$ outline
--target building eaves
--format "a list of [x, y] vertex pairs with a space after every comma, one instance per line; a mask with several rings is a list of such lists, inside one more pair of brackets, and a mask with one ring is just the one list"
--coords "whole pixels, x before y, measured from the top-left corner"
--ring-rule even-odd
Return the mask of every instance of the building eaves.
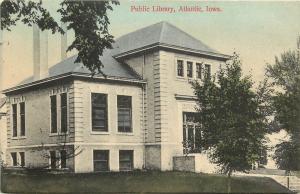
[[132, 79], [119, 77], [107, 76], [108, 77], [100, 76], [93, 76], [92, 78], [91, 74], [87, 73], [69, 72], [70, 73], [66, 73], [51, 77], [44, 79], [39, 80], [28, 83], [23, 84], [7, 89], [2, 91], [3, 94], [7, 94], [13, 92], [31, 87], [37, 86], [43, 84], [58, 80], [66, 78], [72, 78], [70, 77], [77, 78], [86, 78], [90, 79], [94, 81], [98, 80], [107, 81], [117, 81], [125, 83], [145, 84], [146, 84], [146, 81], [144, 80], [136, 79]]

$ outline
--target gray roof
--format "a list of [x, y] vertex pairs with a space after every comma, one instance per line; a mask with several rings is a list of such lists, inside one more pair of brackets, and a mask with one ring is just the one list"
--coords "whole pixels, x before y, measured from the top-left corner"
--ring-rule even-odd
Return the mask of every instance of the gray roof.
[[[134, 50], [140, 49], [144, 47], [159, 43], [164, 44], [176, 46], [182, 48], [186, 48], [204, 52], [209, 53], [221, 54], [207, 46], [207, 45], [178, 28], [169, 23], [165, 22], [160, 22], [135, 31], [122, 36], [116, 39], [115, 43], [113, 45], [113, 49], [105, 50], [103, 54], [100, 58], [104, 66], [102, 70], [105, 75], [112, 78], [120, 78], [137, 80], [141, 80], [141, 77], [132, 70], [128, 65], [121, 63], [114, 58], [114, 56]], [[90, 74], [90, 71], [80, 63], [74, 63], [77, 56], [76, 55], [62, 61], [55, 65], [49, 68], [49, 75], [44, 79], [47, 79], [67, 73], [73, 73]], [[34, 82], [33, 76], [25, 80], [20, 83], [17, 87], [26, 84], [26, 85]]]
[[[112, 50], [105, 50], [103, 54], [104, 55], [100, 57], [100, 59], [104, 65], [102, 69], [103, 73], [107, 76], [109, 77], [113, 77], [131, 79], [140, 79], [140, 78], [128, 65], [120, 63], [113, 58], [112, 56], [116, 50], [114, 49], [110, 49]], [[90, 74], [91, 72], [81, 63], [74, 63], [77, 57], [77, 55], [68, 58], [49, 68], [49, 73], [48, 77], [52, 77], [67, 73], [79, 73]], [[21, 82], [21, 84], [26, 84], [34, 81], [33, 76], [32, 76], [27, 79]]]
[[205, 44], [201, 41], [193, 37], [187, 33], [171, 24], [167, 22], [160, 22], [135, 31], [122, 36], [116, 40], [115, 48], [117, 48], [119, 54], [147, 46], [152, 45], [156, 43], [165, 44], [185, 48], [201, 51], [212, 53], [221, 54], [214, 50]]

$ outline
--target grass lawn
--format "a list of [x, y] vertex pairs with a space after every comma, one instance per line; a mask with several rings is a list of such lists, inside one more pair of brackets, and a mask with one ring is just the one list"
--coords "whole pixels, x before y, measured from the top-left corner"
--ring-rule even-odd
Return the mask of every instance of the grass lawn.
[[[57, 193], [76, 193], [83, 192], [87, 193], [96, 192], [109, 192], [116, 193], [120, 192], [124, 193], [126, 192], [133, 193], [152, 192], [163, 193], [167, 192], [186, 193], [196, 192], [199, 193], [226, 193], [226, 186], [227, 184], [225, 176], [217, 175], [198, 174], [194, 173], [180, 172], [130, 172], [126, 173], [100, 173], [78, 174], [40, 174], [36, 175], [32, 174], [12, 174], [2, 173], [2, 192], [15, 193], [21, 192], [34, 193], [38, 192]], [[232, 192], [237, 193], [291, 193], [291, 192], [276, 182], [269, 178], [255, 177], [233, 177], [232, 182]]]

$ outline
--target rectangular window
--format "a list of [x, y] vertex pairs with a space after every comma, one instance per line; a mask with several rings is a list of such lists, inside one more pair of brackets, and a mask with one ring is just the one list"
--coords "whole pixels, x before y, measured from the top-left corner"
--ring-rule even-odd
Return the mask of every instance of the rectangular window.
[[91, 97], [92, 107], [92, 131], [99, 131], [103, 132], [108, 131], [107, 122], [108, 122], [107, 115], [107, 95], [105, 94], [96, 93], [92, 93]]
[[190, 153], [201, 152], [201, 148], [200, 150], [199, 147], [201, 140], [201, 129], [199, 123], [197, 123], [195, 119], [196, 115], [196, 113], [184, 112], [183, 115], [183, 135], [184, 149], [184, 153]]
[[20, 125], [21, 129], [20, 132], [20, 136], [25, 136], [25, 102], [21, 102], [20, 105]]
[[133, 170], [134, 167], [133, 162], [133, 150], [120, 150], [119, 153], [119, 170], [122, 171], [129, 171]]
[[56, 169], [56, 164], [57, 160], [56, 155], [56, 151], [50, 151], [50, 168], [52, 169]]
[[17, 104], [13, 104], [12, 107], [12, 115], [13, 129], [13, 135], [12, 133], [13, 137], [17, 137]]
[[132, 100], [131, 96], [119, 96], [118, 94], [117, 99], [118, 118], [118, 131], [121, 132], [132, 132]]
[[187, 62], [187, 76], [192, 78], [193, 76], [193, 63], [191, 62]]
[[60, 95], [61, 99], [61, 132], [63, 133], [67, 132], [67, 126], [68, 128], [67, 119], [67, 94], [65, 93], [63, 93]]
[[109, 171], [109, 150], [94, 150], [93, 153], [94, 170], [95, 171]]
[[12, 162], [12, 166], [17, 166], [17, 153], [16, 152], [12, 152], [11, 154]]
[[25, 165], [25, 152], [19, 152], [20, 158], [20, 163], [21, 167], [24, 167]]
[[184, 75], [184, 68], [183, 61], [181, 60], [177, 60], [177, 76], [183, 77]]
[[198, 79], [202, 79], [202, 64], [200, 63], [196, 63], [196, 76]]
[[208, 80], [211, 76], [211, 65], [207, 64], [205, 64], [205, 78], [208, 78]]
[[66, 150], [61, 150], [60, 153], [61, 167], [62, 168], [66, 168], [67, 153]]
[[51, 133], [57, 133], [57, 99], [55, 94], [54, 96], [50, 96], [50, 102], [51, 100], [50, 104], [51, 108], [50, 106], [51, 112]]

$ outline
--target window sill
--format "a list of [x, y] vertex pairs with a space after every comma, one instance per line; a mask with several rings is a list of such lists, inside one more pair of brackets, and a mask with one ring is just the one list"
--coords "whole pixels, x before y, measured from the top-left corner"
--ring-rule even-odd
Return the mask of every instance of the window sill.
[[134, 133], [132, 132], [118, 132], [115, 134], [119, 135], [130, 136], [134, 136]]
[[13, 137], [10, 139], [15, 140], [26, 139], [28, 137], [24, 136], [16, 136], [18, 137]]
[[50, 137], [57, 136], [64, 136], [69, 135], [69, 132], [65, 133], [50, 133], [49, 135]]
[[106, 132], [94, 131], [89, 132], [93, 135], [109, 135], [110, 133], [111, 132]]

